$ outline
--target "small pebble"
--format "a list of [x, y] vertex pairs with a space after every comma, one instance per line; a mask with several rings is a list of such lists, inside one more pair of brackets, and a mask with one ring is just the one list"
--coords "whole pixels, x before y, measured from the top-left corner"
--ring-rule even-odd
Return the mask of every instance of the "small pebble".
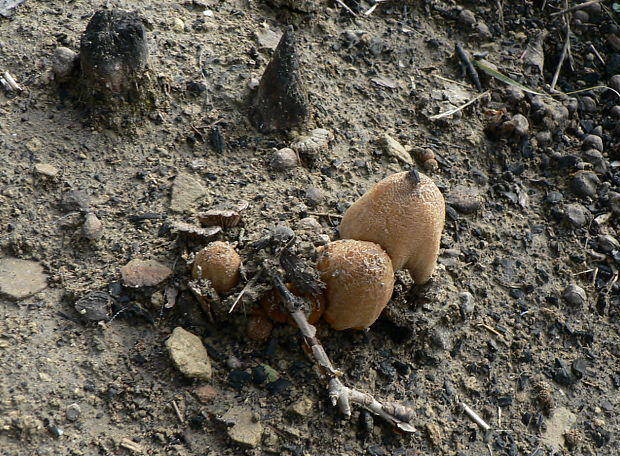
[[69, 421], [73, 422], [77, 420], [80, 416], [81, 414], [81, 410], [78, 404], [77, 403], [73, 403], [67, 407], [65, 412], [66, 418]]
[[69, 80], [72, 73], [75, 68], [78, 61], [78, 54], [69, 48], [63, 47], [58, 47], [54, 52], [52, 60], [52, 70], [57, 81], [61, 82], [65, 82]]
[[597, 235], [598, 250], [604, 253], [610, 253], [614, 251], [620, 249], [620, 243], [613, 236], [605, 234], [607, 235]]
[[174, 18], [173, 25], [172, 27], [175, 32], [180, 32], [184, 31], [185, 27], [184, 21], [179, 18]]
[[109, 319], [109, 313], [114, 299], [107, 293], [102, 291], [92, 291], [75, 302], [74, 307], [83, 320], [91, 322], [106, 321]]
[[613, 192], [609, 192], [608, 197], [608, 204], [610, 209], [614, 215], [620, 215], [620, 193]]
[[587, 298], [585, 290], [577, 285], [573, 284], [569, 284], [564, 290], [562, 295], [565, 301], [570, 305], [574, 307], [581, 307], [587, 302]]
[[620, 91], [620, 74], [616, 74], [609, 79], [608, 86], [617, 91]]
[[552, 139], [552, 135], [551, 132], [547, 131], [540, 131], [540, 132], [536, 134], [536, 139], [539, 145], [540, 146], [544, 146], [550, 143]]
[[321, 190], [316, 187], [308, 187], [305, 191], [306, 202], [309, 206], [313, 207], [318, 205], [322, 202], [323, 198], [323, 194]]
[[172, 274], [172, 270], [166, 266], [154, 260], [148, 260], [134, 259], [121, 268], [121, 275], [124, 285], [128, 287], [136, 288], [148, 286], [155, 286], [167, 279]]
[[43, 163], [39, 163], [35, 165], [34, 169], [35, 173], [39, 174], [40, 175], [52, 178], [55, 178], [59, 173], [59, 169], [53, 166], [53, 165]]
[[571, 180], [571, 189], [577, 196], [584, 197], [592, 197], [596, 196], [597, 188], [600, 183], [600, 181], [595, 173], [587, 171], [580, 171], [573, 176]]
[[218, 395], [218, 390], [213, 387], [214, 386], [208, 385], [204, 385], [199, 387], [194, 390], [194, 394], [200, 403], [204, 404], [208, 404], [212, 402]]
[[87, 211], [91, 204], [91, 199], [84, 191], [78, 190], [71, 190], [63, 194], [62, 199], [60, 205], [63, 210], [67, 212], [80, 211]]
[[603, 174], [607, 171], [608, 167], [607, 161], [600, 151], [595, 149], [591, 149], [584, 152], [584, 158], [588, 163], [592, 164], [594, 170], [598, 173]]
[[232, 355], [226, 360], [226, 364], [229, 369], [238, 369], [242, 368], [242, 364], [240, 360], [236, 357]]
[[503, 136], [508, 137], [512, 136], [521, 137], [527, 135], [529, 131], [529, 122], [526, 117], [521, 114], [515, 114], [510, 120], [503, 123], [500, 128], [501, 132]]
[[463, 214], [471, 214], [476, 212], [480, 207], [482, 203], [482, 197], [479, 190], [476, 188], [459, 185], [450, 191], [446, 199], [446, 202], [459, 212]]
[[591, 149], [595, 149], [601, 152], [604, 150], [602, 138], [599, 136], [590, 134], [583, 139], [582, 146], [584, 150]]
[[459, 302], [459, 306], [464, 315], [468, 315], [472, 313], [475, 309], [475, 303], [474, 298], [472, 294], [468, 292], [463, 292], [458, 295]]
[[270, 160], [270, 165], [274, 170], [281, 171], [292, 169], [299, 165], [299, 159], [297, 153], [293, 149], [289, 148], [284, 148], [278, 150], [274, 152]]
[[589, 217], [589, 212], [584, 206], [574, 203], [576, 204], [570, 204], [566, 206], [565, 213], [566, 220], [572, 225], [576, 227], [581, 227], [586, 225], [588, 221]]
[[591, 113], [596, 112], [598, 108], [597, 103], [592, 97], [585, 96], [581, 98], [581, 104], [583, 111]]
[[476, 25], [477, 32], [480, 37], [481, 38], [486, 40], [492, 38], [492, 35], [488, 26], [483, 22], [478, 22]]
[[89, 212], [85, 217], [82, 227], [83, 236], [87, 239], [92, 241], [96, 241], [102, 238], [104, 232], [102, 223], [93, 212]]
[[291, 413], [299, 417], [307, 417], [312, 411], [315, 405], [314, 401], [309, 398], [303, 398], [293, 403], [289, 408]]
[[573, 19], [581, 21], [582, 24], [587, 23], [589, 20], [589, 15], [586, 11], [582, 10], [578, 10], [573, 13]]
[[545, 202], [549, 204], [556, 204], [562, 201], [563, 201], [563, 196], [561, 192], [553, 190], [548, 193], [545, 198]]
[[476, 22], [475, 14], [470, 10], [466, 9], [462, 9], [459, 14], [458, 17], [458, 21], [463, 24], [468, 25], [474, 25]]

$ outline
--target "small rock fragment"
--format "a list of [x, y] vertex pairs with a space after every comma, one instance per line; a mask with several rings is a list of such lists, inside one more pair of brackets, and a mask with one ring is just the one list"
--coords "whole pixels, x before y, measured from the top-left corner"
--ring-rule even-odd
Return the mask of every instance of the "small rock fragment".
[[280, 41], [282, 34], [267, 28], [263, 28], [255, 32], [256, 41], [257, 41], [259, 49], [276, 49]]
[[601, 152], [604, 150], [602, 138], [596, 135], [590, 134], [584, 138], [583, 143], [582, 141], [582, 146], [584, 150], [591, 149], [595, 149]]
[[67, 82], [76, 68], [80, 56], [72, 50], [66, 47], [59, 47], [55, 49], [52, 59], [52, 70], [55, 76], [55, 79], [59, 82]]
[[223, 230], [220, 226], [211, 226], [204, 228], [191, 224], [183, 222], [174, 222], [171, 227], [172, 231], [188, 239], [207, 241], [213, 238]]
[[482, 203], [482, 197], [478, 188], [459, 185], [450, 191], [445, 202], [451, 206], [459, 212], [463, 214], [471, 214], [476, 212], [480, 207]]
[[237, 226], [241, 222], [242, 212], [249, 207], [249, 201], [241, 200], [236, 203], [228, 203], [219, 205], [207, 211], [203, 212], [198, 215], [198, 218], [202, 226], [219, 226], [224, 228]]
[[315, 187], [308, 187], [305, 191], [305, 196], [306, 202], [310, 207], [314, 207], [320, 204], [323, 199], [323, 193], [319, 188]]
[[299, 159], [296, 152], [290, 148], [282, 148], [274, 152], [270, 160], [270, 165], [274, 170], [281, 171], [292, 169], [298, 166], [299, 162]]
[[121, 268], [121, 273], [123, 284], [128, 287], [139, 288], [137, 287], [153, 286], [157, 285], [167, 279], [172, 274], [172, 270], [166, 266], [154, 260], [148, 260], [134, 259]]
[[12, 300], [20, 300], [33, 295], [47, 288], [47, 280], [48, 276], [44, 272], [43, 267], [37, 262], [8, 257], [0, 259], [0, 294]]
[[86, 214], [84, 222], [82, 226], [82, 231], [85, 238], [94, 241], [100, 240], [103, 235], [103, 224], [95, 214], [91, 212]]
[[308, 416], [312, 411], [315, 405], [314, 401], [309, 398], [303, 398], [291, 404], [289, 408], [290, 412], [295, 415], [302, 418]]
[[107, 321], [110, 315], [109, 312], [114, 300], [107, 292], [101, 291], [92, 291], [75, 302], [74, 307], [83, 320], [90, 322]]
[[300, 126], [306, 122], [310, 114], [310, 107], [307, 95], [301, 76], [299, 59], [297, 54], [295, 34], [292, 26], [288, 26], [279, 42], [272, 59], [266, 68], [259, 85], [256, 96], [256, 100], [251, 113], [251, 119], [260, 131], [264, 133], [289, 129]]
[[204, 385], [199, 387], [194, 390], [194, 394], [200, 403], [204, 404], [209, 404], [217, 397], [218, 393], [217, 389], [210, 385]]
[[171, 210], [177, 212], [183, 212], [191, 210], [196, 200], [202, 198], [206, 193], [203, 185], [195, 178], [185, 173], [179, 173], [176, 177], [172, 189], [172, 193], [170, 207]]
[[78, 404], [74, 403], [67, 406], [65, 413], [66, 419], [69, 421], [74, 422], [79, 418], [81, 414], [81, 410]]
[[35, 173], [39, 175], [48, 177], [53, 178], [57, 177], [59, 173], [59, 169], [52, 165], [43, 163], [37, 163], [34, 168]]
[[199, 337], [180, 327], [176, 327], [173, 331], [172, 334], [165, 343], [167, 349], [173, 362], [179, 371], [189, 378], [193, 378], [201, 380], [209, 380], [212, 375], [211, 363], [206, 350]]
[[458, 21], [463, 24], [468, 25], [474, 25], [476, 22], [475, 14], [470, 10], [466, 9], [462, 9], [459, 13], [458, 17]]
[[329, 143], [334, 137], [331, 131], [321, 128], [313, 129], [307, 136], [302, 136], [291, 144], [291, 148], [296, 152], [301, 154], [314, 155], [328, 148]]
[[569, 284], [564, 290], [562, 295], [565, 301], [571, 306], [576, 308], [581, 307], [587, 302], [587, 297], [586, 293], [584, 289], [575, 284]]
[[413, 165], [413, 159], [411, 156], [401, 144], [390, 136], [389, 134], [385, 133], [382, 138], [382, 140], [386, 153], [398, 159], [407, 164]]
[[620, 243], [617, 239], [610, 235], [598, 235], [597, 240], [598, 246], [600, 251], [604, 253], [611, 253], [615, 250], [620, 250]]
[[253, 448], [259, 446], [263, 433], [263, 427], [257, 414], [250, 409], [245, 407], [238, 406], [230, 408], [220, 419], [229, 426], [227, 430], [228, 435], [235, 443]]
[[570, 204], [566, 206], [565, 213], [566, 220], [572, 225], [576, 227], [580, 227], [585, 226], [589, 218], [589, 211], [583, 206], [579, 204]]
[[600, 182], [596, 174], [588, 171], [582, 171], [575, 173], [571, 180], [571, 189], [577, 196], [584, 197], [595, 197], [597, 192], [597, 188]]
[[505, 122], [501, 125], [500, 129], [502, 136], [507, 137], [515, 136], [516, 137], [521, 137], [527, 135], [529, 131], [529, 122], [526, 117], [521, 114], [515, 114], [511, 119]]
[[177, 32], [178, 33], [183, 32], [185, 28], [185, 24], [182, 19], [176, 17], [173, 19], [173, 23], [172, 27], [173, 31]]
[[60, 206], [63, 210], [67, 212], [76, 211], [81, 211], [85, 212], [89, 210], [91, 203], [91, 199], [89, 195], [85, 192], [80, 190], [71, 190], [63, 194]]

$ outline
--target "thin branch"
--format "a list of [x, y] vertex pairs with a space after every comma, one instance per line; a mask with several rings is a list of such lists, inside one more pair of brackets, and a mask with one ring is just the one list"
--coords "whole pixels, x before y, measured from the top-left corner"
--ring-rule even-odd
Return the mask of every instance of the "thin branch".
[[357, 16], [357, 14], [348, 6], [342, 1], [344, 0], [336, 0], [336, 2], [340, 5], [347, 11], [354, 16]]
[[396, 403], [381, 403], [371, 395], [345, 386], [341, 380], [343, 373], [334, 368], [328, 356], [320, 342], [316, 337], [316, 328], [308, 322], [302, 310], [304, 304], [302, 299], [292, 294], [285, 285], [279, 272], [274, 269], [270, 269], [271, 281], [285, 303], [287, 310], [299, 328], [306, 343], [310, 348], [313, 357], [325, 375], [329, 379], [328, 386], [328, 393], [333, 405], [338, 407], [347, 418], [351, 416], [351, 403], [358, 404], [404, 431], [411, 433], [415, 432], [415, 428], [410, 422], [416, 413], [410, 408]]
[[563, 9], [563, 10], [555, 12], [550, 14], [550, 16], [555, 16], [568, 13], [571, 12], [585, 8], [591, 5], [597, 4], [602, 2], [604, 0], [592, 0], [579, 4], [578, 4], [572, 7]]
[[570, 43], [570, 37], [571, 33], [568, 19], [566, 19], [566, 35], [564, 43], [559, 61], [551, 83], [551, 89], [554, 89], [556, 85], [562, 66], [567, 54]]

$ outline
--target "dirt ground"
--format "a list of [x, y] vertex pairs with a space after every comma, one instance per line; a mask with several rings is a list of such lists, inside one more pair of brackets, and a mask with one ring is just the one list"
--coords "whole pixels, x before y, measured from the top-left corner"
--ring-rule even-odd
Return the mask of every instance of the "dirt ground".
[[[49, 277], [47, 289], [18, 301], [0, 297], [0, 455], [409, 455], [620, 455], [620, 322], [617, 231], [620, 223], [620, 95], [600, 89], [552, 98], [528, 93], [480, 73], [484, 96], [458, 113], [435, 120], [430, 117], [457, 107], [480, 94], [455, 54], [456, 43], [532, 90], [549, 93], [566, 40], [566, 17], [572, 33], [554, 89], [566, 92], [605, 84], [620, 90], [620, 7], [610, 0], [554, 16], [574, 1], [380, 1], [342, 0], [352, 11], [331, 0], [64, 1], [26, 1], [0, 22], [0, 74], [8, 70], [23, 91], [0, 90], [0, 257], [36, 261]], [[230, 317], [209, 321], [188, 289], [188, 258], [206, 243], [180, 240], [169, 227], [176, 221], [194, 222], [197, 213], [221, 203], [250, 202], [240, 225], [223, 231], [217, 238], [236, 243], [246, 265], [244, 280], [220, 304], [227, 309], [256, 269], [245, 248], [276, 224], [295, 229], [303, 252], [337, 238], [339, 217], [372, 183], [413, 166], [387, 152], [382, 140], [385, 133], [410, 149], [417, 168], [431, 176], [447, 198], [447, 214], [438, 267], [430, 283], [416, 287], [407, 273], [399, 272], [390, 306], [368, 331], [334, 331], [320, 324], [318, 335], [346, 383], [381, 400], [403, 402], [414, 408], [416, 432], [408, 436], [356, 406], [349, 421], [329, 402], [325, 382], [303, 350], [296, 328], [278, 325], [266, 342], [248, 339], [245, 328], [258, 296], [250, 293]], [[66, 95], [51, 72], [52, 56], [59, 45], [79, 52], [81, 35], [94, 11], [103, 8], [138, 10], [147, 28], [150, 76], [157, 89], [156, 103], [150, 112], [133, 113], [121, 127], [91, 116], [82, 102]], [[288, 134], [262, 134], [247, 119], [255, 81], [259, 79], [285, 26], [293, 24], [312, 113], [308, 125]], [[177, 326], [202, 337], [214, 368], [211, 381], [191, 380], [174, 367], [164, 343]], [[290, 170], [274, 170], [273, 153], [314, 128], [328, 129], [335, 137], [328, 147]], [[133, 259], [153, 259], [173, 269], [172, 277], [157, 286], [132, 289], [120, 285], [120, 268]], [[115, 298], [111, 321], [89, 324], [75, 310], [75, 301], [98, 289]], [[249, 414], [246, 431], [258, 434], [256, 442], [241, 444], [226, 416], [231, 410]], [[93, 213], [104, 225], [101, 239], [84, 237], [85, 213]], [[162, 294], [168, 287], [180, 290], [175, 307], [164, 307]], [[418, 155], [431, 148], [439, 168], [427, 170]], [[486, 432], [463, 412], [464, 403], [492, 428]], [[270, 380], [257, 379], [257, 366], [269, 365]], [[182, 207], [170, 207], [174, 190], [185, 201]], [[226, 144], [214, 140], [216, 127]], [[200, 396], [210, 384], [212, 397]], [[192, 185], [181, 188], [181, 176]]]

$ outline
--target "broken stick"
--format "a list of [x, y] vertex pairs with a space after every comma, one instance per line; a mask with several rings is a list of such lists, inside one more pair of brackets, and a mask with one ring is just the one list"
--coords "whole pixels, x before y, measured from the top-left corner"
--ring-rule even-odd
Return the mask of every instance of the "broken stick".
[[416, 413], [410, 408], [396, 403], [381, 403], [370, 394], [361, 392], [352, 388], [345, 386], [341, 380], [343, 373], [334, 368], [328, 356], [320, 342], [316, 337], [316, 328], [308, 322], [302, 310], [304, 306], [303, 299], [292, 294], [285, 285], [281, 275], [274, 267], [264, 266], [270, 273], [272, 284], [281, 296], [289, 313], [299, 328], [306, 343], [310, 349], [314, 359], [329, 380], [328, 385], [328, 393], [333, 405], [338, 407], [347, 418], [351, 416], [351, 403], [358, 404], [404, 431], [411, 433], [415, 432], [415, 427], [410, 423]]

